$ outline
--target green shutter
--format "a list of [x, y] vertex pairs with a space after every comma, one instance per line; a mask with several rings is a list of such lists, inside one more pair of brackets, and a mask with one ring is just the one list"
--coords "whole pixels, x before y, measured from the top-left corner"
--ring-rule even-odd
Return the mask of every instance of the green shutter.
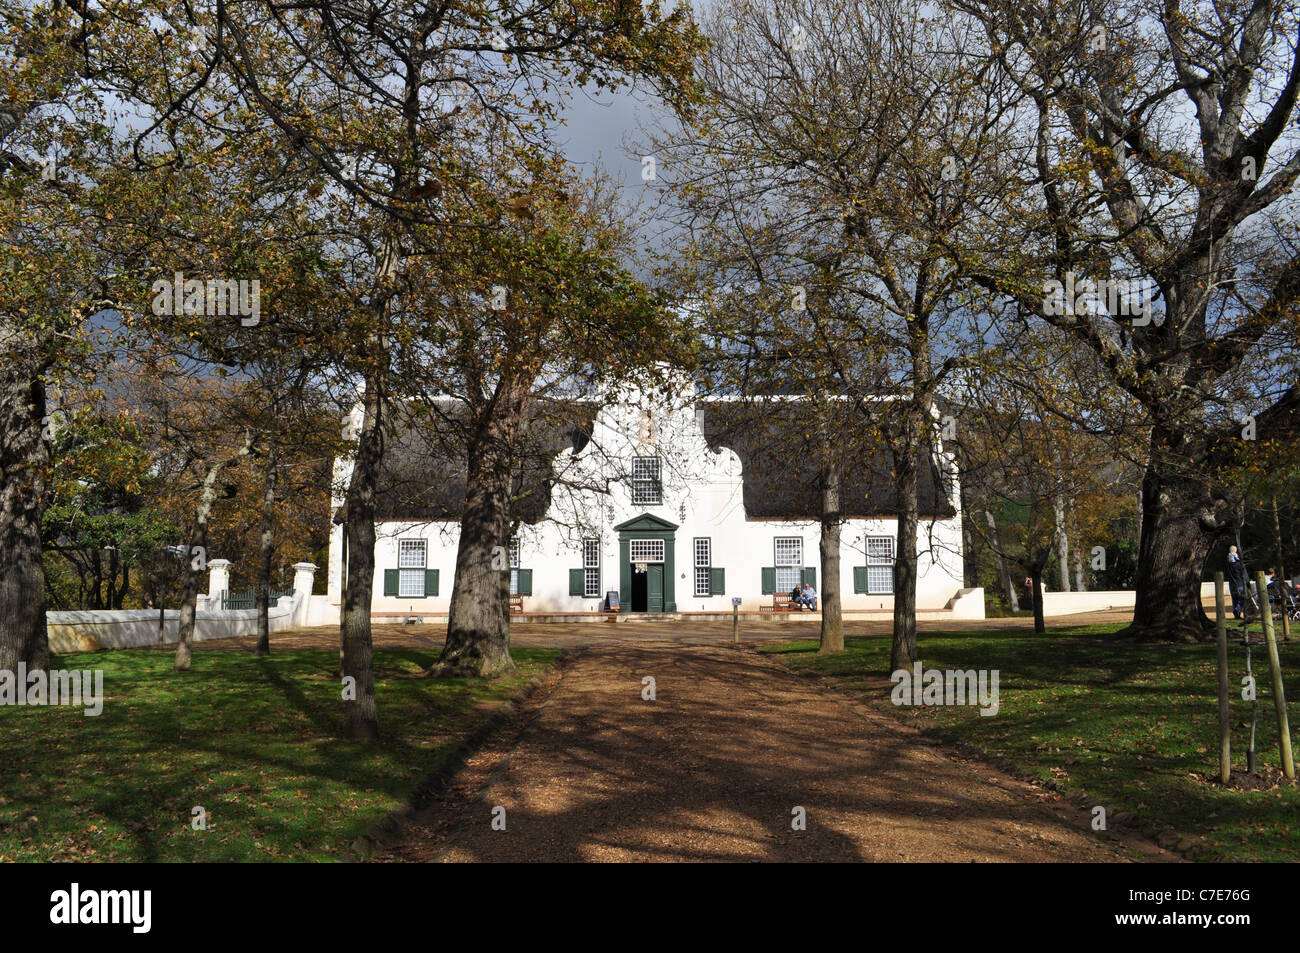
[[854, 593], [868, 593], [868, 568], [865, 566], [853, 567]]
[[399, 592], [400, 571], [397, 569], [385, 569], [383, 580], [383, 594], [386, 596], [397, 596]]
[[807, 583], [815, 589], [816, 589], [816, 567], [804, 567], [802, 574], [802, 582]]
[[425, 569], [425, 597], [436, 596], [439, 594], [439, 570], [435, 569]]
[[775, 592], [775, 567], [762, 567], [761, 572], [761, 585], [763, 594], [771, 594]]
[[569, 595], [582, 597], [585, 593], [585, 577], [583, 568], [569, 569]]
[[532, 569], [517, 569], [517, 594], [523, 596], [532, 596]]
[[714, 567], [710, 569], [710, 595], [721, 595], [725, 593], [725, 568]]

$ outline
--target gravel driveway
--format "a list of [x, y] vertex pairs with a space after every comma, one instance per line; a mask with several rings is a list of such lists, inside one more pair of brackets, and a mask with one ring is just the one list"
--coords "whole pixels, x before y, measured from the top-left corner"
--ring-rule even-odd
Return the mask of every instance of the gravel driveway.
[[[1089, 814], [1036, 787], [1008, 778], [987, 765], [956, 760], [898, 720], [830, 691], [820, 682], [799, 676], [748, 647], [657, 642], [591, 644], [568, 659], [556, 682], [474, 754], [440, 796], [382, 859], [424, 861], [1058, 861], [1177, 860], [1134, 834], [1111, 840], [1090, 830]], [[647, 677], [654, 678], [655, 699], [644, 699]]]

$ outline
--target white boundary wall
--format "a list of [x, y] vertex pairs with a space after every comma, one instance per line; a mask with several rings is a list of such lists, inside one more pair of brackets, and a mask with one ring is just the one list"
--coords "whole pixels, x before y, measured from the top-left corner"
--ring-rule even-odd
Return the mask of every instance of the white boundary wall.
[[[159, 612], [155, 609], [56, 611], [46, 614], [51, 651], [58, 653], [155, 646], [159, 644]], [[220, 593], [228, 583], [228, 560], [212, 560], [210, 572], [210, 593], [198, 597], [194, 637], [196, 641], [257, 634], [257, 609], [230, 610], [208, 609], [208, 605], [219, 605]], [[308, 562], [295, 565], [295, 590], [292, 595], [284, 596], [268, 609], [269, 629], [273, 632], [304, 626], [329, 624], [338, 620], [337, 609], [329, 604], [327, 597], [310, 595], [316, 567]], [[180, 611], [164, 610], [163, 644], [177, 642]]]
[[[1081, 592], [1043, 592], [1044, 616], [1056, 616], [1110, 609], [1132, 609], [1135, 605], [1136, 593], [1132, 590], [1110, 590]], [[1214, 582], [1203, 582], [1200, 591], [1202, 602], [1214, 599]]]

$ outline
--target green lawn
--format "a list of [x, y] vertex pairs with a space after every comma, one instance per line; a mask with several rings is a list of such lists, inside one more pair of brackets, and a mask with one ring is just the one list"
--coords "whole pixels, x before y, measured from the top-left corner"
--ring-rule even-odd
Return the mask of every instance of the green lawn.
[[[888, 694], [889, 637], [850, 639], [844, 655], [819, 657], [810, 641], [767, 648], [796, 670], [810, 670], [836, 679], [840, 687], [945, 738], [970, 747], [1021, 776], [1055, 787], [1085, 806], [1104, 805], [1110, 817], [1126, 812], [1144, 827], [1178, 835], [1199, 860], [1294, 861], [1300, 858], [1300, 789], [1293, 785], [1258, 791], [1231, 791], [1193, 776], [1215, 776], [1218, 757], [1215, 646], [1134, 645], [1111, 637], [1120, 626], [1055, 627], [1042, 637], [1030, 633], [921, 633], [920, 650], [926, 669], [999, 669], [1000, 712], [983, 718], [975, 707], [894, 707]], [[1258, 753], [1261, 766], [1278, 767], [1276, 720], [1263, 646], [1254, 649], [1254, 667], [1259, 688]], [[1250, 706], [1240, 698], [1245, 648], [1230, 643], [1234, 770], [1244, 770]], [[1294, 642], [1280, 646], [1294, 744], [1300, 743], [1300, 647]]]
[[[170, 652], [134, 650], [57, 657], [51, 668], [98, 668], [104, 671], [104, 710], [98, 717], [86, 717], [80, 708], [0, 706], [0, 861], [325, 860], [340, 858], [367, 827], [400, 804], [420, 780], [440, 767], [454, 752], [459, 741], [556, 659], [557, 651], [515, 648], [518, 674], [501, 680], [419, 678], [437, 650], [377, 650], [375, 660], [382, 742], [371, 748], [341, 741], [342, 709], [337, 651], [284, 651], [265, 659], [226, 651], [196, 651], [190, 673], [174, 674]], [[193, 831], [190, 818], [195, 805], [207, 809], [209, 830]]]

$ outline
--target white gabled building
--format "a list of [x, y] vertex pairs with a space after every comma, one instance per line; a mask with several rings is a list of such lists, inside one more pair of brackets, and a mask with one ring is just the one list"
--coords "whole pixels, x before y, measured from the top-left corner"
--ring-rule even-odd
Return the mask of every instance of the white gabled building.
[[[797, 412], [797, 399], [774, 406], [771, 429], [736, 423], [735, 402], [694, 399], [690, 385], [680, 385], [672, 401], [630, 391], [602, 406], [579, 401], [566, 404], [567, 424], [552, 423], [555, 434], [530, 485], [520, 485], [516, 532], [509, 548], [511, 593], [521, 595], [524, 613], [598, 613], [615, 592], [621, 613], [731, 612], [733, 597], [740, 597], [742, 612], [773, 606], [773, 597], [808, 579], [820, 593], [819, 493], [795, 444], [781, 446], [785, 420]], [[393, 440], [379, 501], [373, 611], [376, 616], [444, 616], [448, 612], [457, 549], [459, 510], [464, 498], [464, 476], [410, 452], [410, 434]], [[896, 527], [887, 453], [851, 464], [845, 472], [840, 590], [845, 612], [891, 610]], [[963, 591], [962, 540], [954, 462], [942, 451], [921, 468], [918, 610], [950, 610]], [[335, 524], [330, 549], [328, 598], [337, 606], [343, 590], [343, 529]], [[957, 614], [983, 617], [982, 590], [972, 590]], [[345, 480], [350, 462], [340, 460], [338, 477]]]

